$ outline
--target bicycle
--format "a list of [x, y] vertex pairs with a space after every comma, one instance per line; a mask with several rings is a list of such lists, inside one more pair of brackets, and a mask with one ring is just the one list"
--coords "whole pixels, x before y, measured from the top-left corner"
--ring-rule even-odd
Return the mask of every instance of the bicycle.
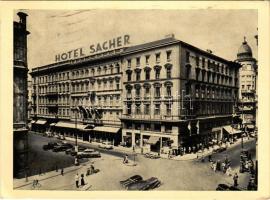
[[39, 179], [37, 179], [33, 180], [33, 182], [31, 188], [32, 189], [40, 188], [41, 186], [41, 185], [38, 180]]

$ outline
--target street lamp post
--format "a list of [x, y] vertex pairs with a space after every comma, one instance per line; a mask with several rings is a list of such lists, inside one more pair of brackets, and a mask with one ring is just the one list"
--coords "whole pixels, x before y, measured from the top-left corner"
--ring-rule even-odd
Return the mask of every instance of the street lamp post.
[[77, 118], [78, 112], [76, 107], [75, 111], [76, 109], [75, 116], [75, 152], [78, 152], [77, 136]]

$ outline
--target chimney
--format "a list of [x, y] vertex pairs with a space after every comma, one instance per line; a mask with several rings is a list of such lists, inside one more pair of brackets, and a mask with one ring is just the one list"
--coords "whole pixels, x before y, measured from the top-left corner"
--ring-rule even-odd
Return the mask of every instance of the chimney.
[[28, 15], [27, 14], [22, 12], [18, 12], [17, 15], [18, 15], [20, 19], [20, 23], [24, 24], [26, 27], [26, 18]]
[[174, 38], [175, 37], [173, 33], [165, 35], [165, 38]]

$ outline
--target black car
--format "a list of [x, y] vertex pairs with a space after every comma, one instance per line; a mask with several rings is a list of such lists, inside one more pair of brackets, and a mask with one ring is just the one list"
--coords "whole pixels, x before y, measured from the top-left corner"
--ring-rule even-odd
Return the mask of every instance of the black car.
[[216, 187], [216, 191], [228, 191], [230, 187], [229, 185], [223, 184], [219, 184], [217, 188]]
[[59, 143], [55, 142], [48, 142], [48, 144], [47, 145], [43, 145], [43, 150], [50, 150], [54, 148], [56, 146], [61, 145]]
[[58, 145], [53, 148], [54, 153], [55, 152], [64, 151], [73, 147], [73, 145], [68, 143], [64, 143], [66, 144], [63, 144], [59, 146]]
[[139, 181], [142, 181], [143, 180], [142, 176], [138, 175], [135, 175], [125, 180], [121, 181], [120, 180], [120, 184], [124, 187], [127, 187], [131, 184], [135, 183]]
[[156, 177], [152, 177], [146, 180], [144, 180], [138, 181], [127, 186], [127, 190], [147, 190], [154, 189], [160, 186], [161, 184], [161, 183]]

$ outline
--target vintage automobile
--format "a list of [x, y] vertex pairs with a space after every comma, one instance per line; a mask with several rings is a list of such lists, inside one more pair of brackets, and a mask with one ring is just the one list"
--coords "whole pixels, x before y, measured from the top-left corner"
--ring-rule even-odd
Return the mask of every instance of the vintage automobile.
[[[72, 156], [76, 156], [77, 154], [76, 150], [75, 152], [75, 147], [73, 147], [68, 149], [64, 152], [67, 154], [70, 154]], [[81, 152], [85, 150], [87, 148], [80, 146], [78, 146], [78, 152]]]
[[73, 147], [73, 145], [68, 143], [63, 143], [63, 144], [55, 146], [53, 149], [53, 152], [57, 152], [64, 151]]
[[142, 176], [138, 175], [135, 175], [125, 180], [120, 181], [120, 184], [124, 187], [126, 188], [127, 187], [131, 184], [135, 183], [139, 181], [142, 181], [143, 180]]
[[216, 187], [216, 191], [240, 191], [240, 189], [234, 186], [230, 186], [226, 184], [219, 184], [217, 188]]
[[61, 144], [62, 143], [52, 142], [48, 142], [48, 144], [47, 145], [43, 145], [43, 150], [50, 150], [57, 146], [60, 146]]
[[127, 186], [127, 190], [147, 190], [154, 189], [160, 186], [161, 184], [161, 183], [156, 177], [152, 177], [146, 180], [144, 180], [138, 181]]
[[86, 150], [88, 151], [79, 151], [76, 156], [78, 158], [97, 158], [101, 157], [101, 156], [100, 152], [96, 151], [92, 151]]
[[113, 145], [109, 142], [103, 142], [97, 146], [100, 148], [107, 149], [108, 150], [113, 149]]
[[147, 158], [156, 159], [160, 158], [160, 156], [153, 153], [147, 153], [143, 155]]
[[216, 191], [222, 191], [229, 190], [230, 186], [226, 184], [218, 184], [218, 188], [217, 186]]

